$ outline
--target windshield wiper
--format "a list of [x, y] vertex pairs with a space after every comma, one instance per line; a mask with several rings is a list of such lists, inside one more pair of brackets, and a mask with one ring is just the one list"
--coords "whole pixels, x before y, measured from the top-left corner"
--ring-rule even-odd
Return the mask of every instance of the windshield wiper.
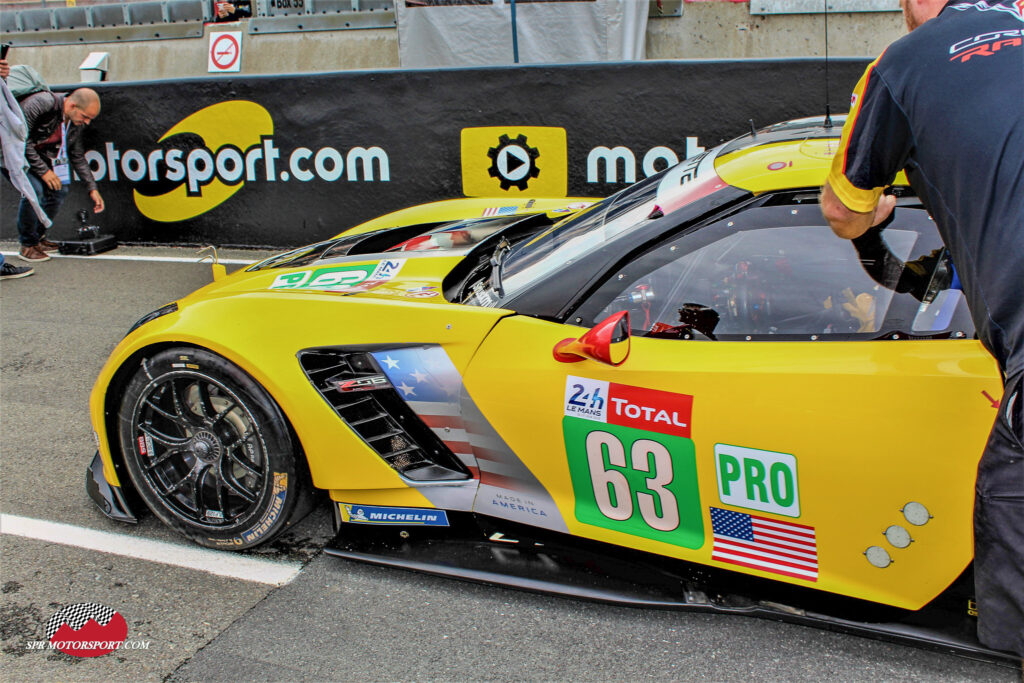
[[490, 257], [489, 262], [492, 268], [489, 280], [489, 284], [499, 296], [505, 296], [501, 282], [501, 269], [505, 259], [511, 251], [511, 244], [507, 239], [503, 237]]

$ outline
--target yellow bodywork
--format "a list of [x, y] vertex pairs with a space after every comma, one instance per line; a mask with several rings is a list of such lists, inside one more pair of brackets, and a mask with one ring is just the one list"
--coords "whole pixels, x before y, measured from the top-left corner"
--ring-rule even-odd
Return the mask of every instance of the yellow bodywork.
[[[300, 439], [316, 487], [330, 490], [332, 500], [371, 505], [435, 507], [423, 494], [389, 466], [340, 420], [302, 372], [295, 352], [309, 347], [374, 344], [432, 344], [441, 346], [463, 379], [463, 388], [489, 424], [550, 495], [570, 534], [761, 577], [910, 609], [920, 608], [947, 587], [971, 561], [973, 487], [976, 465], [995, 414], [991, 400], [1002, 391], [995, 363], [976, 340], [742, 343], [633, 338], [630, 356], [619, 368], [588, 360], [568, 365], [551, 356], [555, 343], [584, 333], [579, 327], [520, 316], [509, 310], [450, 304], [441, 297], [408, 299], [409, 290], [437, 287], [462, 255], [408, 254], [397, 276], [369, 290], [352, 293], [272, 288], [279, 277], [305, 270], [298, 268], [235, 272], [179, 301], [179, 310], [145, 324], [122, 340], [106, 363], [91, 394], [90, 409], [108, 482], [118, 485], [110, 442], [107, 390], [121, 366], [153, 345], [197, 345], [221, 355], [245, 370], [276, 400]], [[579, 522], [562, 421], [569, 375], [693, 396], [692, 433], [703, 540], [690, 548]], [[710, 508], [723, 506], [714, 456], [718, 443], [791, 454], [799, 461], [800, 524], [815, 528], [819, 574], [814, 582], [713, 560]], [[755, 193], [788, 187], [815, 189], [825, 178], [834, 144], [824, 140], [763, 145], [718, 158], [715, 169], [724, 181]], [[363, 224], [354, 231], [480, 216], [486, 208], [510, 205], [514, 200], [466, 199], [403, 210]], [[559, 210], [578, 199], [518, 201], [521, 212]], [[924, 505], [931, 517], [922, 525], [909, 524], [902, 510], [912, 501]], [[884, 534], [894, 524], [909, 530], [912, 541], [906, 548], [894, 548]], [[875, 545], [886, 550], [893, 562], [879, 569], [864, 554]]]
[[[998, 397], [1001, 388], [994, 361], [975, 340], [840, 342], [682, 342], [633, 337], [630, 356], [622, 366], [613, 367], [589, 360], [569, 366], [553, 361], [549, 350], [568, 333], [567, 327], [517, 316], [502, 320], [484, 342], [464, 380], [466, 389], [491, 423], [551, 493], [574, 535], [912, 609], [919, 608], [948, 586], [972, 559], [971, 515], [975, 469], [996, 411], [982, 392]], [[692, 430], [705, 534], [703, 547], [690, 549], [577, 522], [561, 424], [566, 378], [567, 374], [694, 396]], [[709, 506], [721, 507], [714, 453], [716, 443], [791, 453], [799, 460], [800, 517], [791, 521], [816, 528], [820, 574], [814, 583], [713, 561]], [[900, 510], [910, 501], [924, 504], [934, 517], [921, 527], [909, 524]], [[893, 549], [883, 534], [893, 524], [908, 528], [914, 541], [905, 549]], [[892, 555], [893, 563], [883, 570], [870, 565], [863, 554], [870, 546], [883, 546]], [[530, 377], [531, 400], [522, 401], [523, 377]]]
[[351, 235], [386, 228], [397, 227], [432, 222], [449, 221], [483, 217], [488, 209], [508, 207], [515, 207], [515, 214], [525, 214], [541, 212], [548, 212], [552, 215], [567, 215], [600, 200], [596, 198], [577, 197], [573, 198], [537, 198], [507, 197], [503, 198], [474, 197], [468, 198], [447, 200], [401, 209], [370, 220], [340, 234]]
[[[816, 188], [822, 185], [839, 144], [839, 137], [807, 140], [800, 142], [774, 142], [720, 156], [715, 161], [715, 170], [725, 182], [757, 194], [778, 189], [783, 177], [786, 187], [798, 188], [803, 187]], [[897, 175], [892, 185], [903, 186], [909, 185], [905, 173], [901, 171]]]

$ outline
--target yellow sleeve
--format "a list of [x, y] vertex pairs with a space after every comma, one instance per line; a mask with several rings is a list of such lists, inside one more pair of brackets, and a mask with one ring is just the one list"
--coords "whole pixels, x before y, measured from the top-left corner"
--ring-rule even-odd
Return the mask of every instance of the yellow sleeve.
[[851, 211], [866, 213], [873, 211], [885, 187], [866, 189], [858, 188], [851, 183], [845, 174], [847, 158], [851, 137], [856, 127], [867, 84], [875, 67], [881, 58], [881, 56], [869, 65], [854, 89], [851, 99], [851, 108], [843, 129], [839, 147], [833, 159], [827, 181], [841, 202]]

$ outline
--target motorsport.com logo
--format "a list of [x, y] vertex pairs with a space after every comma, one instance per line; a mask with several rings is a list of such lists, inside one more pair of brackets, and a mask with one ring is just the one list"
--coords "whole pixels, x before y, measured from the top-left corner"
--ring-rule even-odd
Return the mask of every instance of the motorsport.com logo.
[[231, 186], [243, 181], [290, 181], [309, 182], [318, 179], [329, 183], [343, 179], [350, 181], [390, 181], [390, 162], [386, 151], [377, 146], [351, 148], [345, 153], [329, 146], [314, 150], [299, 146], [284, 158], [272, 137], [263, 137], [261, 143], [244, 150], [230, 144], [222, 146], [214, 152], [205, 146], [189, 150], [177, 149], [155, 149], [145, 154], [137, 149], [120, 150], [112, 142], [106, 142], [104, 153], [88, 150], [85, 156], [97, 181], [119, 182], [122, 177], [129, 182], [184, 183], [189, 196], [199, 196], [205, 186], [215, 179]]

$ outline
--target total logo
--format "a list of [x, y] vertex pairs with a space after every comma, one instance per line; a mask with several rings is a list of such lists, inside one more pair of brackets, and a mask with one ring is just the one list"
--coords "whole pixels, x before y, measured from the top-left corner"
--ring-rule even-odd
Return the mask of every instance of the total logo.
[[693, 396], [579, 377], [569, 375], [566, 380], [564, 403], [564, 414], [603, 423], [631, 427], [642, 430], [686, 438], [690, 438]]
[[157, 194], [145, 194], [133, 188], [134, 201], [141, 214], [155, 221], [170, 222], [185, 220], [204, 214], [229, 199], [247, 183], [362, 181], [367, 182], [390, 182], [390, 162], [387, 153], [379, 146], [353, 147], [346, 152], [330, 147], [315, 149], [299, 147], [286, 154], [275, 143], [273, 118], [265, 108], [253, 101], [233, 100], [215, 104], [196, 111], [168, 129], [155, 143], [160, 146], [150, 150], [120, 149], [108, 141], [103, 152], [89, 150], [86, 157], [97, 181], [143, 183], [159, 183], [162, 188], [172, 184], [174, 188]]

